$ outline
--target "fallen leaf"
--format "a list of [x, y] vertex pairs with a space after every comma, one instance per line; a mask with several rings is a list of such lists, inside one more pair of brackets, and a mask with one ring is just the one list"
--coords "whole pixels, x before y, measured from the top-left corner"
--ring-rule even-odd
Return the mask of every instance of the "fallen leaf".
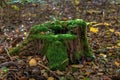
[[64, 21], [69, 20], [65, 17], [63, 17], [62, 20]]
[[120, 36], [120, 32], [116, 31], [115, 34], [119, 36]]
[[109, 29], [110, 32], [114, 32], [116, 30], [113, 29]]
[[29, 80], [36, 80], [34, 78], [30, 78]]
[[54, 77], [50, 77], [46, 80], [55, 80]]
[[[99, 14], [101, 12], [97, 10], [89, 9], [91, 10], [87, 10], [87, 13], [91, 14], [96, 13], [94, 14]], [[99, 23], [98, 22], [98, 24], [99, 24]]]
[[74, 4], [75, 6], [79, 5], [80, 1], [78, 0], [74, 0]]
[[44, 35], [46, 33], [44, 32], [40, 32], [40, 34]]
[[27, 14], [22, 14], [22, 18], [23, 17], [27, 16]]
[[90, 27], [90, 31], [94, 33], [97, 33], [98, 32], [98, 28]]
[[58, 70], [55, 72], [59, 75], [64, 75], [64, 73]]
[[108, 53], [108, 56], [112, 56], [112, 53]]
[[101, 76], [105, 73], [102, 73], [98, 72], [97, 75]]
[[86, 77], [87, 76], [90, 76], [90, 72], [85, 72]]
[[17, 29], [15, 30], [17, 34], [21, 32]]
[[27, 34], [25, 31], [24, 33], [25, 37]]
[[116, 44], [118, 45], [116, 46], [119, 46], [120, 48], [120, 42]]
[[101, 53], [100, 52], [100, 56], [106, 58], [107, 56], [105, 54]]
[[[27, 77], [22, 77], [20, 78], [18, 79], [20, 80], [28, 80]], [[28, 79], [31, 80], [36, 80], [34, 79]]]
[[118, 65], [119, 67], [120, 63], [116, 61], [114, 63], [117, 67]]
[[106, 26], [110, 26], [111, 24], [104, 22], [105, 27]]
[[76, 68], [82, 68], [84, 66], [82, 65], [71, 65], [71, 67]]
[[29, 65], [32, 66], [36, 66], [37, 65], [37, 61], [35, 59], [31, 59], [29, 62]]
[[19, 11], [20, 10], [18, 6], [14, 5], [11, 6], [11, 7], [16, 10]]
[[0, 52], [1, 54], [4, 50], [2, 46], [0, 46]]

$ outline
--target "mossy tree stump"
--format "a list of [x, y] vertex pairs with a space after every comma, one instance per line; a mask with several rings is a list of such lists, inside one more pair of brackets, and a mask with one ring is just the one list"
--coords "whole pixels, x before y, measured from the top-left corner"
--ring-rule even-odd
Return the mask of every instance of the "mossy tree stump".
[[[48, 57], [46, 58], [48, 59], [50, 68], [54, 70], [58, 69], [60, 70], [64, 70], [66, 66], [70, 63], [74, 63], [79, 61], [82, 56], [91, 57], [89, 58], [94, 58], [94, 56], [89, 45], [86, 32], [87, 25], [86, 22], [80, 19], [75, 19], [77, 20], [60, 21], [47, 22], [43, 24], [33, 26], [31, 29], [29, 36], [26, 40], [40, 40], [40, 41], [42, 45], [42, 49], [39, 51]], [[15, 48], [13, 48], [15, 49], [10, 50], [10, 53], [14, 53], [18, 47]], [[19, 51], [20, 53], [21, 49]], [[21, 48], [23, 47], [20, 47], [19, 48]]]

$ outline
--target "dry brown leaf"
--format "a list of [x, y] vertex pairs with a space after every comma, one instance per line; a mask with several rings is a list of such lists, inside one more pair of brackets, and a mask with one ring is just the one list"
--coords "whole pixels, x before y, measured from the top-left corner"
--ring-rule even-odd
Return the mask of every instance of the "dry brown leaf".
[[71, 67], [76, 68], [82, 68], [84, 66], [82, 65], [71, 65]]
[[112, 56], [112, 53], [108, 53], [108, 56]]
[[30, 78], [29, 80], [36, 80], [34, 78]]
[[61, 19], [64, 21], [68, 20], [68, 18], [64, 17]]
[[[22, 77], [18, 80], [28, 80], [27, 77]], [[29, 80], [30, 80], [30, 79], [29, 78]]]
[[101, 76], [105, 73], [99, 73], [98, 71], [97, 75], [100, 76]]
[[58, 70], [55, 72], [59, 75], [64, 75], [64, 73], [59, 70]]
[[44, 35], [46, 33], [44, 32], [40, 32], [41, 35]]
[[87, 76], [90, 76], [90, 72], [85, 72], [86, 77]]
[[0, 52], [1, 54], [4, 50], [2, 46], [0, 46]]

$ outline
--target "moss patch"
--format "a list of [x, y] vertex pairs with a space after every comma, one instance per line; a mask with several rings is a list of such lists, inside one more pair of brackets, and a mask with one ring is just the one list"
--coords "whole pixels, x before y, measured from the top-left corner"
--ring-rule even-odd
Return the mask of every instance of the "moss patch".
[[66, 46], [60, 41], [55, 41], [51, 42], [48, 48], [46, 55], [48, 59], [50, 68], [53, 70], [59, 69], [60, 70], [64, 70], [67, 65], [68, 65], [69, 59], [68, 58]]

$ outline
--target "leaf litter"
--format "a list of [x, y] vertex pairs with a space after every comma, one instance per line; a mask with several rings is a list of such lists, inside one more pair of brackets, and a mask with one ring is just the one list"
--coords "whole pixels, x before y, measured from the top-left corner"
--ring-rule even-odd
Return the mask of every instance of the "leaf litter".
[[[12, 47], [17, 46], [19, 42], [23, 41], [27, 36], [29, 34], [29, 30], [31, 26], [36, 25], [34, 24], [42, 23], [47, 20], [52, 20], [50, 19], [56, 18], [53, 15], [57, 16], [59, 12], [63, 20], [72, 19], [76, 18], [74, 12], [75, 13], [73, 9], [74, 8], [69, 5], [65, 6], [60, 6], [56, 8], [55, 9], [55, 5], [50, 5], [46, 4], [41, 6], [37, 4], [31, 5], [29, 4], [26, 6], [21, 7], [21, 5], [12, 5], [12, 9], [6, 9], [3, 11], [7, 11], [9, 14], [4, 15], [5, 19], [1, 16], [0, 22], [2, 22], [2, 24], [0, 24], [0, 70], [0, 76], [1, 80], [4, 80], [5, 78], [9, 79], [9, 78], [21, 80], [59, 80], [109, 80], [119, 80], [120, 78], [120, 27], [119, 16], [120, 12], [117, 12], [120, 7], [119, 5], [117, 5], [108, 10], [106, 7], [106, 16], [103, 16], [105, 20], [101, 24], [101, 10], [97, 7], [91, 3], [93, 5], [90, 7], [96, 7], [97, 10], [91, 9], [86, 12], [85, 13], [85, 9], [88, 7], [82, 6], [81, 2], [82, 0], [79, 2], [79, 0], [75, 0], [74, 5], [79, 13], [80, 13], [84, 14], [82, 16], [77, 14], [77, 18], [81, 18], [86, 20], [87, 21], [96, 21], [93, 25], [88, 28], [88, 33], [89, 41], [93, 50], [94, 54], [96, 55], [96, 59], [94, 61], [90, 62], [86, 60], [83, 62], [79, 64], [75, 64], [71, 65], [68, 66], [65, 71], [58, 71], [60, 70], [55, 71], [51, 71], [47, 66], [48, 62], [46, 58], [42, 56], [35, 54], [35, 49], [33, 52], [32, 50], [37, 48], [31, 43], [30, 46], [26, 48], [25, 49], [21, 55], [13, 56], [7, 54], [7, 50]], [[19, 15], [11, 15], [14, 14], [18, 14], [19, 10], [22, 13], [18, 16]], [[49, 18], [49, 14], [53, 14], [52, 17]], [[89, 7], [90, 2], [85, 4]], [[44, 7], [44, 9], [43, 9], [39, 7]], [[14, 13], [10, 13], [11, 10]], [[118, 15], [116, 20], [116, 14]], [[62, 9], [63, 12], [59, 11]], [[27, 54], [29, 56], [24, 56]], [[31, 8], [35, 8], [34, 10]], [[10, 18], [6, 17], [11, 17], [11, 20]], [[61, 9], [58, 8], [61, 7]], [[46, 13], [48, 14], [43, 14]]]

